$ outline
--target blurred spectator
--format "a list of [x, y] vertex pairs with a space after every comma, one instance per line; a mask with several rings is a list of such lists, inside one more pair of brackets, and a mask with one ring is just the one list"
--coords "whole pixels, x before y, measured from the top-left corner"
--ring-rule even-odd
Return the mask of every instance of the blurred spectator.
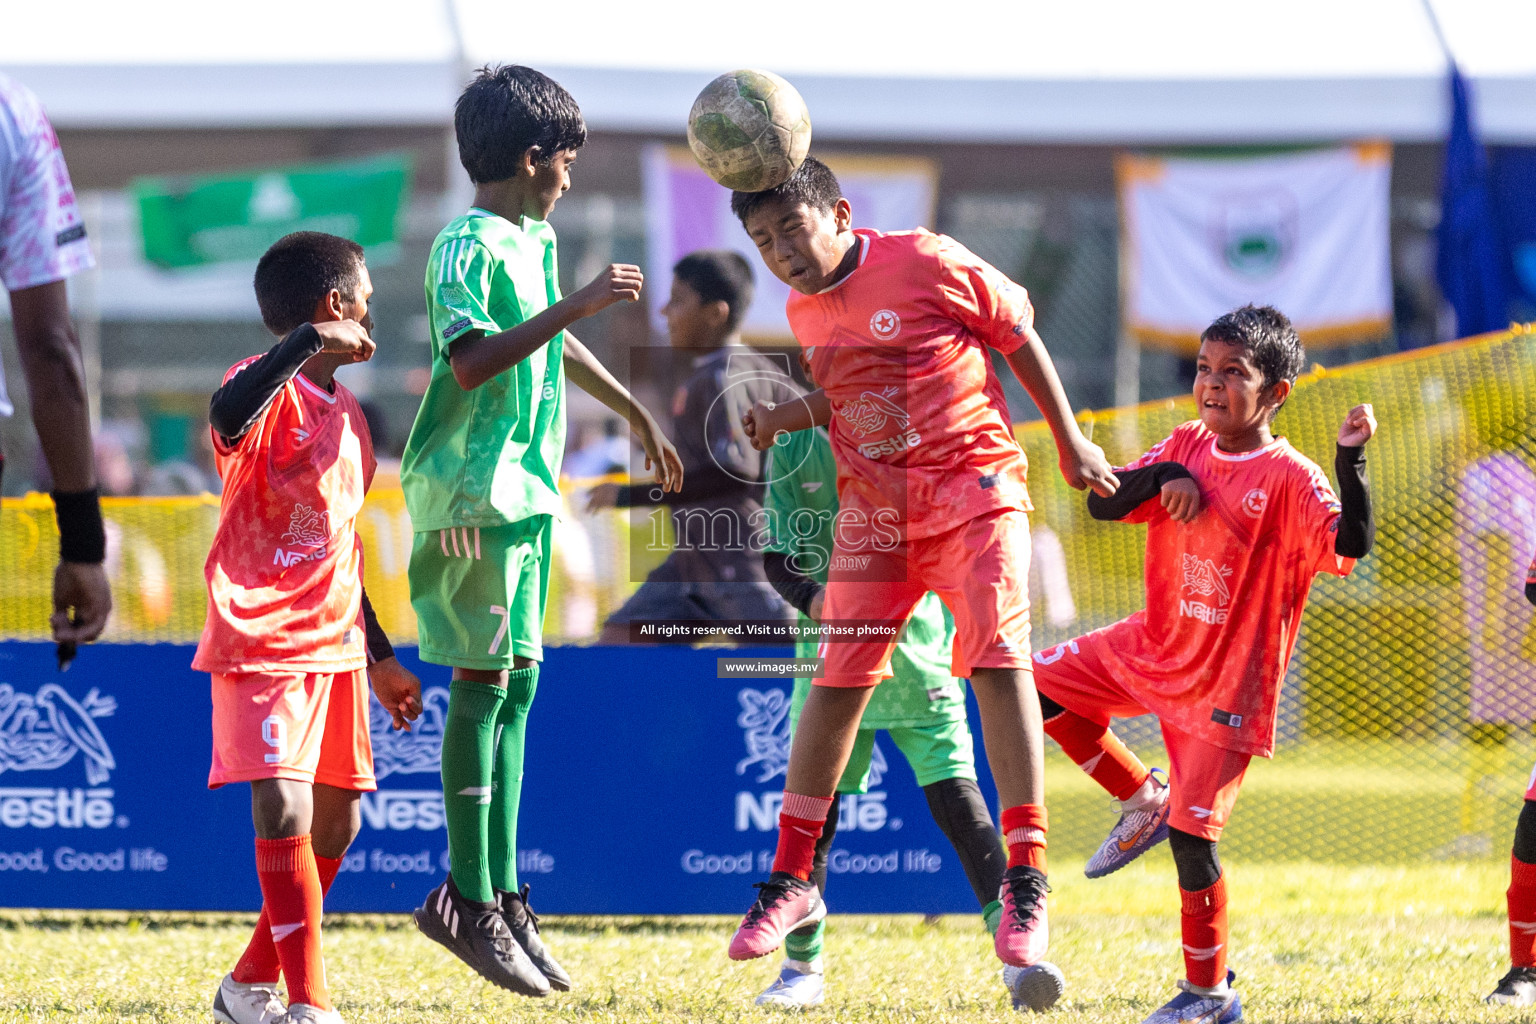
[[[603, 421], [601, 436], [588, 439], [575, 451], [567, 454], [562, 465], [562, 475], [576, 481], [587, 480], [627, 472], [631, 448], [627, 433], [618, 419], [610, 418]], [[590, 434], [590, 424], [584, 433]]]
[[603, 627], [602, 643], [622, 643], [631, 639], [631, 626], [647, 621], [684, 620], [727, 624], [747, 621], [791, 625], [795, 614], [765, 580], [760, 546], [754, 548], [752, 538], [760, 533], [765, 459], [749, 445], [740, 424], [741, 415], [757, 400], [784, 400], [788, 371], [742, 344], [739, 331], [753, 294], [752, 272], [744, 257], [730, 251], [702, 251], [685, 256], [675, 267], [669, 300], [663, 308], [672, 348], [691, 363], [690, 372], [673, 397], [671, 433], [685, 468], [682, 490], [668, 495], [653, 485], [598, 484], [589, 491], [588, 510], [668, 505], [673, 515], [674, 545], [667, 557]]
[[99, 491], [106, 496], [128, 496], [137, 493], [136, 467], [131, 449], [133, 445], [132, 430], [133, 424], [120, 421], [103, 421], [95, 439], [95, 455]]

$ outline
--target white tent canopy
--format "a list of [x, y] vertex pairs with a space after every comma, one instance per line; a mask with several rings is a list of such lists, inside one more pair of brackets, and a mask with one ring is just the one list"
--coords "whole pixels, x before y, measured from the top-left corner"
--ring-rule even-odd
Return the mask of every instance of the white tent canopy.
[[[1446, 126], [1445, 58], [1423, 0], [1079, 0], [978, 0], [950, 6], [951, 17], [870, 0], [812, 5], [722, 5], [701, 0], [662, 0], [646, 5], [600, 0], [537, 9], [549, 22], [525, 21], [529, 6], [497, 0], [271, 0], [257, 4], [209, 4], [202, 0], [72, 0], [63, 32], [59, 7], [8, 0], [0, 8], [0, 67], [36, 88], [58, 124], [68, 127], [161, 127], [445, 123], [467, 69], [487, 61], [517, 61], [544, 69], [572, 90], [595, 130], [677, 132], [695, 93], [717, 72], [743, 66], [765, 66], [791, 77], [808, 101], [820, 137], [1095, 143], [1279, 141], [1378, 136], [1406, 142], [1438, 139]], [[1536, 4], [1525, 0], [1433, 0], [1448, 46], [1476, 85], [1479, 121], [1489, 141], [1536, 142]]]

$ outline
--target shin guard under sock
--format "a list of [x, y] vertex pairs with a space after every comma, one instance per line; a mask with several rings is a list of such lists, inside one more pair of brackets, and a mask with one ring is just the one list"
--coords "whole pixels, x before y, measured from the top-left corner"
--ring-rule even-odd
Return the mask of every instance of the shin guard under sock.
[[802, 880], [809, 880], [813, 869], [816, 843], [835, 798], [807, 796], [786, 791], [779, 817], [779, 835], [773, 870], [786, 872]]
[[505, 698], [498, 710], [492, 780], [492, 795], [488, 819], [488, 847], [489, 871], [493, 888], [511, 892], [518, 891], [517, 862], [517, 827], [524, 766], [524, 753], [528, 715], [537, 689], [539, 666], [535, 664], [524, 668], [509, 671]]
[[[264, 906], [245, 950], [232, 971], [234, 981], [245, 984], [264, 983], [276, 983], [279, 979], [281, 967], [271, 933], [268, 911]], [[328, 891], [342, 863], [342, 858], [330, 858], [314, 855], [323, 898]]]
[[1149, 776], [1149, 770], [1106, 725], [1102, 725], [1068, 711], [1064, 710], [1043, 722], [1044, 731], [1059, 744], [1068, 757], [1115, 799], [1123, 801], [1133, 796]]
[[1003, 809], [1001, 823], [1008, 850], [1007, 867], [1028, 866], [1039, 871], [1043, 874], [1047, 873], [1046, 860], [1046, 843], [1047, 823], [1046, 810], [1043, 805], [1025, 804]]
[[458, 892], [466, 899], [484, 904], [496, 900], [490, 877], [488, 843], [496, 721], [505, 693], [502, 687], [465, 680], [454, 680], [450, 686], [450, 696], [443, 736], [441, 759], [445, 819], [449, 842], [450, 872]]
[[300, 836], [280, 839], [256, 839], [256, 863], [264, 904], [269, 914], [269, 928], [283, 974], [287, 980], [288, 1001], [330, 1009], [321, 951], [320, 932], [323, 899], [318, 871], [309, 834]]
[[1536, 967], [1536, 864], [1525, 863], [1512, 855], [1511, 860], [1511, 881], [1506, 893], [1510, 944], [1511, 967]]
[[1208, 888], [1195, 892], [1181, 889], [1181, 936], [1187, 979], [1193, 985], [1205, 988], [1213, 988], [1225, 983], [1228, 939], [1227, 899], [1224, 876]]

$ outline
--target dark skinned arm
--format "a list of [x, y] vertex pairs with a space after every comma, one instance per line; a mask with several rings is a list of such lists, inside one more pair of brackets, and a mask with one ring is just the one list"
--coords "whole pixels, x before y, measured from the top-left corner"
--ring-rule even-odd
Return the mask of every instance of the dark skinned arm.
[[62, 280], [10, 293], [14, 329], [30, 399], [32, 417], [56, 491], [77, 492], [93, 489], [96, 485], [88, 402], [80, 344], [68, 312], [66, 281]]
[[1075, 420], [1063, 387], [1044, 343], [1032, 325], [1024, 329], [1024, 343], [1005, 356], [1007, 362], [1044, 417], [1053, 435], [1059, 456], [1059, 468], [1068, 485], [1078, 489], [1087, 488], [1102, 496], [1112, 495], [1118, 483], [1100, 448], [1084, 437]]
[[74, 656], [75, 644], [95, 640], [105, 627], [113, 603], [103, 564], [105, 541], [97, 499], [89, 408], [79, 341], [69, 316], [66, 283], [62, 280], [10, 292], [13, 326], [29, 395], [33, 421], [53, 480], [55, 504], [75, 512], [67, 517], [70, 524], [77, 523], [79, 512], [89, 510], [88, 526], [73, 526], [67, 535], [61, 517], [61, 557], [54, 574], [51, 626], [61, 670]]
[[456, 381], [463, 390], [472, 390], [518, 364], [576, 321], [592, 315], [616, 302], [638, 300], [642, 282], [639, 267], [614, 263], [589, 284], [525, 321], [505, 331], [492, 335], [479, 331], [467, 332], [449, 344], [448, 360]]
[[676, 492], [682, 487], [683, 469], [680, 458], [652, 414], [623, 387], [577, 338], [567, 332], [564, 344], [564, 369], [570, 381], [627, 421], [646, 453], [646, 468], [655, 471], [657, 483], [663, 491]]

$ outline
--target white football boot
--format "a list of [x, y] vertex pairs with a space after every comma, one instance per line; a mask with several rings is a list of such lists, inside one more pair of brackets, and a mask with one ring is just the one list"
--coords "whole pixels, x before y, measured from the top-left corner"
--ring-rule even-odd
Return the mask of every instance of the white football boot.
[[276, 1020], [273, 1024], [344, 1024], [343, 1017], [334, 1009], [323, 1009], [307, 1004], [291, 1004], [285, 1014]]
[[1009, 991], [1012, 1008], [1021, 1011], [1043, 1012], [1053, 1006], [1064, 992], [1065, 982], [1062, 972], [1051, 962], [1041, 961], [1031, 966], [1023, 968], [1005, 964], [1003, 971], [1003, 980]]
[[786, 960], [777, 979], [755, 1000], [756, 1005], [788, 1009], [800, 1009], [820, 1005], [824, 999], [824, 974], [819, 964], [813, 965], [791, 960]]
[[285, 1013], [285, 1007], [280, 997], [277, 983], [241, 983], [234, 980], [231, 972], [222, 979], [213, 1001], [212, 1016], [222, 1024], [272, 1024]]

